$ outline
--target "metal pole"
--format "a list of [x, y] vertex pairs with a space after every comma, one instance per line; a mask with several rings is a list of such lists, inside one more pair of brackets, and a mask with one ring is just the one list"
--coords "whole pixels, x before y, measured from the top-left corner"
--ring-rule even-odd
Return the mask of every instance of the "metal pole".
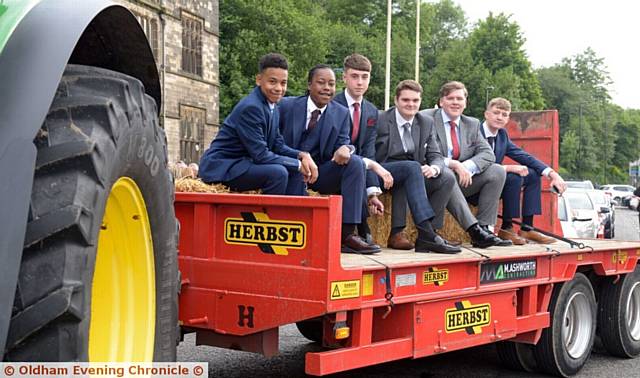
[[581, 162], [582, 158], [582, 110], [583, 104], [579, 104], [579, 142], [578, 155], [577, 168], [578, 172], [576, 173], [580, 174], [580, 178], [582, 178], [581, 166], [582, 166]]
[[605, 101], [603, 98], [603, 129], [604, 137], [603, 160], [603, 185], [608, 183], [607, 182], [607, 161], [608, 141], [608, 134], [606, 120], [606, 112]]
[[392, 0], [387, 0], [387, 33], [386, 48], [385, 87], [385, 93], [384, 91], [385, 101], [384, 106], [385, 110], [389, 109], [390, 80], [391, 68], [390, 70], [391, 50], [391, 27], [392, 5]]
[[420, 68], [419, 70], [420, 58], [420, 8], [421, 0], [417, 0], [416, 3], [417, 8], [416, 11], [416, 35], [415, 68], [415, 81], [419, 83], [419, 74]]

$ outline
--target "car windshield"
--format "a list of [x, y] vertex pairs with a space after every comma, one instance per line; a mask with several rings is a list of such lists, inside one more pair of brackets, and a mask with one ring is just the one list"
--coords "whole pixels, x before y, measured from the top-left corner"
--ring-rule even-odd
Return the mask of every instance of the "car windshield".
[[594, 189], [594, 187], [591, 181], [567, 181], [566, 183], [569, 188], [582, 189]]
[[590, 200], [587, 194], [581, 192], [579, 193], [564, 194], [568, 197], [567, 198], [572, 209], [584, 210], [583, 209], [593, 210], [593, 205]]
[[590, 192], [589, 195], [591, 199], [595, 204], [600, 205], [604, 205], [604, 206], [608, 205], [607, 202], [606, 198], [603, 192]]

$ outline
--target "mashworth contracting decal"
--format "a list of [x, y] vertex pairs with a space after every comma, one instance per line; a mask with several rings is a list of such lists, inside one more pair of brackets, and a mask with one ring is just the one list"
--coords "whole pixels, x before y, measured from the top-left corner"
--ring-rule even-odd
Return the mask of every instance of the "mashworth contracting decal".
[[473, 305], [467, 300], [455, 302], [455, 308], [447, 309], [445, 312], [445, 327], [447, 334], [464, 330], [469, 335], [473, 335], [482, 333], [482, 327], [483, 327], [491, 323], [491, 306], [489, 303]]
[[504, 262], [490, 263], [481, 265], [480, 282], [481, 284], [521, 279], [526, 278], [532, 278], [536, 277], [537, 271], [537, 264], [535, 259], [530, 259], [526, 260], [521, 260]]
[[253, 245], [258, 247], [262, 252], [267, 253], [281, 255], [289, 255], [289, 249], [303, 249], [306, 244], [306, 224], [302, 222], [298, 222], [283, 220], [276, 220], [270, 219], [266, 213], [254, 212], [240, 212], [241, 218], [225, 218], [225, 242], [229, 244], [246, 245]]

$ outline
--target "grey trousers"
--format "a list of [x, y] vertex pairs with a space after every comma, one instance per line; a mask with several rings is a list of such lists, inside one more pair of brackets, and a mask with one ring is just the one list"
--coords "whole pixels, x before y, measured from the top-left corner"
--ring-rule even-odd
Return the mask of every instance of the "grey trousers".
[[[506, 177], [505, 169], [497, 164], [491, 164], [484, 172], [474, 175], [472, 179], [472, 184], [466, 188], [462, 188], [458, 185], [454, 186], [447, 208], [460, 225], [466, 230], [477, 221], [481, 225], [495, 225], [497, 218], [497, 211], [501, 194]], [[470, 210], [467, 202], [467, 198], [476, 195], [478, 198], [478, 212], [475, 218]]]

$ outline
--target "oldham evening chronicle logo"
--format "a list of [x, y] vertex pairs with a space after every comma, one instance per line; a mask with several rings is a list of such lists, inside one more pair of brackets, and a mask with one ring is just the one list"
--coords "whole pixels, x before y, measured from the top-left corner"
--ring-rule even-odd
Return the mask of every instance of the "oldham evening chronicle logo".
[[535, 259], [529, 259], [527, 260], [522, 260], [503, 262], [482, 264], [481, 268], [480, 283], [490, 283], [537, 277], [537, 264]]

